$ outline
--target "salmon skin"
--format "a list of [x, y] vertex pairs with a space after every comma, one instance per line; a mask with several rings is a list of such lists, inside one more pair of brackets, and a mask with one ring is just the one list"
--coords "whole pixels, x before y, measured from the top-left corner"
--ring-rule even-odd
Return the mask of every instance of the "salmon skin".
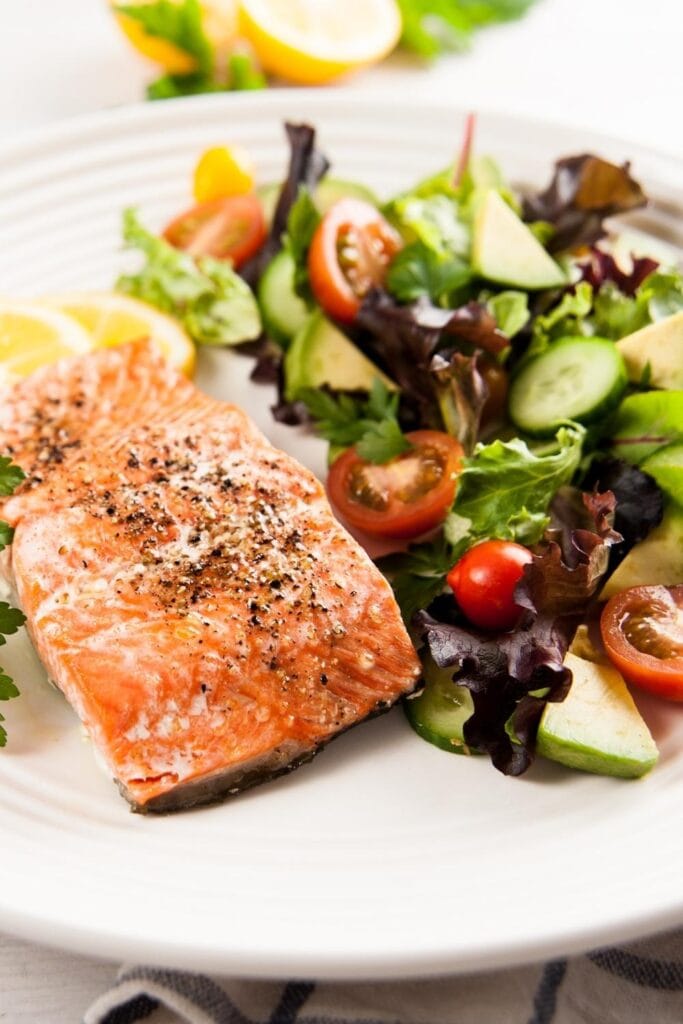
[[[158, 401], [151, 418], [142, 401], [114, 427], [94, 414], [105, 387], [93, 368], [98, 353], [59, 365], [53, 372], [66, 396], [69, 378], [91, 381], [93, 415], [70, 421], [68, 454], [28, 480], [14, 502], [15, 538], [10, 552], [14, 583], [32, 640], [49, 674], [73, 706], [133, 810], [167, 812], [225, 797], [301, 765], [336, 735], [386, 708], [415, 688], [420, 666], [388, 584], [363, 550], [335, 519], [320, 483], [290, 456], [273, 448], [241, 409], [209, 398], [181, 380], [178, 389], [149, 386]], [[124, 401], [126, 384], [111, 374], [117, 353], [122, 375], [169, 376], [147, 348], [138, 346], [133, 360], [125, 348], [112, 350], [105, 363], [108, 383]], [[13, 443], [17, 460], [36, 460], [36, 444], [15, 432]], [[41, 403], [50, 375], [44, 371], [37, 381], [36, 402]], [[21, 403], [29, 402], [30, 378], [19, 387]], [[9, 445], [0, 434], [0, 451]]]

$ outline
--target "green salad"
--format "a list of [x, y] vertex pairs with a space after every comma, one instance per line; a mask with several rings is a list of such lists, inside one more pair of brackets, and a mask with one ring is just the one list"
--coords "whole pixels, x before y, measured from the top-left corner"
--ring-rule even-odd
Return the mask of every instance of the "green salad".
[[538, 754], [578, 769], [626, 777], [641, 776], [657, 762], [657, 746], [631, 694], [644, 689], [671, 701], [683, 701], [683, 277], [674, 260], [634, 251], [615, 218], [645, 205], [646, 195], [629, 170], [589, 153], [559, 158], [545, 189], [519, 194], [493, 159], [474, 154], [472, 117], [455, 163], [389, 199], [376, 197], [364, 184], [335, 178], [308, 125], [286, 125], [292, 155], [285, 181], [202, 203], [173, 220], [160, 239], [144, 229], [133, 210], [126, 213], [123, 238], [143, 255], [139, 270], [120, 279], [117, 287], [178, 316], [198, 343], [240, 346], [256, 360], [252, 379], [277, 385], [276, 420], [311, 430], [329, 443], [328, 494], [339, 516], [362, 540], [389, 553], [376, 560], [391, 584], [424, 667], [423, 684], [405, 704], [408, 720], [421, 737], [445, 751], [487, 754], [500, 772], [521, 775]]

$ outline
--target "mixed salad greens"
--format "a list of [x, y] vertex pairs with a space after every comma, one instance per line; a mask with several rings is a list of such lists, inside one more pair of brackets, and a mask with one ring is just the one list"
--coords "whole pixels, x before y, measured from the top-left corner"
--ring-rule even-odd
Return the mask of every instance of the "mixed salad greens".
[[124, 241], [143, 256], [138, 272], [121, 277], [117, 287], [178, 316], [198, 343], [240, 345], [257, 358], [252, 378], [277, 384], [276, 420], [306, 426], [329, 442], [328, 493], [340, 516], [363, 537], [381, 538], [396, 550], [377, 561], [391, 583], [424, 665], [424, 686], [405, 708], [417, 733], [448, 751], [486, 751], [497, 768], [510, 776], [524, 773], [538, 752], [577, 768], [630, 777], [644, 774], [656, 761], [658, 751], [623, 681], [683, 701], [683, 281], [679, 268], [627, 250], [605, 221], [647, 202], [629, 169], [587, 153], [560, 159], [545, 190], [520, 197], [504, 179], [494, 160], [473, 154], [474, 120], [469, 119], [461, 152], [453, 165], [382, 203], [362, 184], [334, 179], [308, 125], [286, 125], [292, 155], [284, 183], [204, 202], [173, 221], [160, 239], [143, 228], [133, 210], [124, 216]]

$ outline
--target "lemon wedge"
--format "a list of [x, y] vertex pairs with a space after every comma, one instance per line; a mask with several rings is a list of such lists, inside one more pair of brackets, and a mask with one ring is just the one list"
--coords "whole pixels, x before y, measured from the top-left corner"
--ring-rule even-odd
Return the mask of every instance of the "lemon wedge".
[[[111, 6], [119, 26], [133, 47], [141, 54], [166, 70], [169, 74], [180, 75], [197, 71], [196, 59], [182, 47], [180, 39], [178, 44], [145, 28], [139, 20], [118, 8], [139, 6], [155, 2], [152, 0], [111, 0]], [[237, 28], [237, 0], [202, 0], [200, 4], [201, 16], [201, 29], [214, 50], [218, 52], [225, 50], [234, 42]], [[179, 20], [177, 27], [182, 40], [182, 25]], [[170, 0], [179, 7], [182, 0]]]
[[401, 17], [396, 0], [256, 0], [242, 0], [240, 7], [240, 31], [251, 45], [264, 70], [301, 84], [321, 84], [380, 60], [396, 46], [401, 32]]
[[190, 338], [176, 320], [139, 300], [113, 292], [69, 293], [50, 296], [40, 300], [47, 307], [52, 307], [76, 321], [76, 326], [85, 333], [91, 348], [111, 347], [144, 337], [150, 337], [159, 347], [170, 363], [186, 375], [191, 376], [195, 366], [195, 348]]
[[91, 343], [88, 333], [77, 321], [57, 310], [45, 308], [32, 302], [0, 301], [0, 383], [6, 383], [18, 377], [22, 377], [45, 365], [66, 357], [83, 354], [91, 350]]

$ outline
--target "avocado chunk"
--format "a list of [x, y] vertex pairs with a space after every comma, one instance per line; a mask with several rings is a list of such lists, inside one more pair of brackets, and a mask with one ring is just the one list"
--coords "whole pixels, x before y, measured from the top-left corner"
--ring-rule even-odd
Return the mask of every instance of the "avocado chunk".
[[318, 310], [309, 317], [294, 338], [286, 354], [284, 363], [285, 383], [285, 398], [294, 402], [303, 389], [319, 387], [325, 384], [336, 390], [370, 390], [375, 379], [379, 377], [390, 389], [395, 390], [395, 384], [376, 366], [339, 330]]
[[439, 748], [450, 752], [464, 754], [477, 753], [465, 743], [464, 726], [475, 710], [470, 690], [453, 682], [454, 669], [439, 669], [429, 654], [425, 654], [423, 664], [425, 687], [416, 697], [408, 697], [404, 703], [406, 715], [412, 727], [421, 737]]
[[625, 361], [630, 380], [637, 383], [649, 374], [649, 382], [653, 387], [670, 390], [683, 389], [683, 310], [666, 318], [649, 325], [619, 340], [616, 344]]
[[549, 288], [566, 284], [566, 277], [563, 271], [546, 251], [530, 230], [521, 220], [495, 189], [490, 189], [485, 194], [475, 214], [472, 241], [472, 263], [475, 271], [487, 280], [531, 290]]
[[[362, 200], [377, 206], [378, 200], [372, 191], [359, 183], [333, 178], [323, 178], [315, 190], [314, 201], [320, 213], [324, 214], [334, 203], [343, 198], [353, 198]], [[265, 219], [268, 224], [272, 219], [282, 185], [278, 181], [261, 185], [257, 191], [263, 207]]]
[[573, 680], [569, 693], [562, 703], [547, 703], [541, 719], [537, 736], [537, 753], [549, 759], [583, 771], [627, 778], [640, 777], [649, 771], [658, 760], [658, 749], [619, 672], [611, 666], [590, 662], [568, 653], [564, 663], [572, 670]]
[[635, 586], [666, 585], [674, 585], [683, 584], [683, 508], [672, 502], [667, 502], [662, 522], [642, 541], [635, 545], [604, 586], [600, 598], [605, 600], [617, 593]]

